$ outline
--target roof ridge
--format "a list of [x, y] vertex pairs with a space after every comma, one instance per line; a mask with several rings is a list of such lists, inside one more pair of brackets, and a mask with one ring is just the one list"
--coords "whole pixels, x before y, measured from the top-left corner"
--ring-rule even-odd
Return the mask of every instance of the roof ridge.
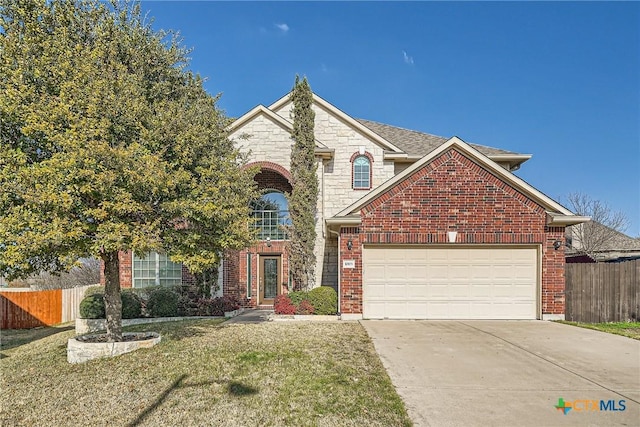
[[440, 138], [447, 140], [450, 138], [422, 131], [407, 128], [380, 122], [373, 120], [366, 119], [360, 118], [356, 118], [356, 120], [363, 122], [368, 122], [380, 125], [394, 128], [409, 132], [416, 133], [429, 136]]

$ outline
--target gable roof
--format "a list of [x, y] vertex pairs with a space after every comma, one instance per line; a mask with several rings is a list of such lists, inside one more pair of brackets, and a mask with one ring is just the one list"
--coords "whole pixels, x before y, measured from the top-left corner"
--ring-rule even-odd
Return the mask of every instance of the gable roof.
[[[357, 131], [371, 139], [375, 143], [383, 147], [384, 149], [400, 153], [404, 153], [404, 151], [393, 143], [342, 111], [317, 95], [313, 92], [313, 103], [338, 118]], [[290, 98], [289, 94], [287, 94], [268, 107], [271, 110], [275, 111], [281, 108], [290, 102]]]
[[[262, 105], [258, 105], [251, 110], [232, 122], [227, 128], [227, 132], [232, 132], [241, 126], [261, 115], [266, 117], [276, 124], [283, 128], [285, 130], [289, 132], [293, 132], [293, 123]], [[316, 148], [323, 152], [329, 150], [327, 146], [316, 138], [315, 140]]]
[[[446, 138], [426, 133], [397, 127], [363, 119], [355, 119], [314, 93], [312, 93], [314, 104], [336, 117], [352, 128], [370, 139], [385, 149], [385, 159], [390, 160], [414, 162], [437, 148], [449, 140]], [[294, 129], [292, 122], [276, 112], [291, 102], [290, 93], [288, 93], [267, 107], [258, 105], [229, 125], [228, 130], [232, 131], [251, 120], [259, 115], [264, 115], [268, 117], [274, 122], [290, 132]], [[528, 154], [521, 154], [496, 148], [474, 144], [468, 144], [494, 161], [508, 164], [509, 170], [517, 170], [521, 164], [532, 157]], [[332, 150], [328, 149], [326, 145], [316, 139], [317, 154], [332, 157]]]
[[575, 215], [569, 210], [530, 185], [523, 180], [503, 168], [469, 144], [454, 136], [399, 174], [370, 192], [360, 199], [335, 215], [334, 220], [329, 220], [330, 223], [339, 223], [342, 216], [352, 221], [355, 215], [359, 215], [361, 209], [381, 195], [410, 176], [425, 165], [447, 151], [454, 148], [461, 152], [491, 173], [507, 183], [546, 209], [548, 213], [548, 225], [554, 225], [558, 224], [569, 225], [584, 222], [590, 218]]
[[[420, 158], [448, 141], [447, 138], [426, 133], [393, 126], [373, 121], [362, 119], [356, 119], [357, 121], [383, 137], [397, 146], [407, 153], [409, 157], [416, 157]], [[494, 161], [504, 161], [509, 163], [512, 170], [516, 169], [523, 162], [531, 158], [531, 155], [517, 153], [501, 149], [470, 143], [468, 144]]]
[[[393, 142], [404, 151], [408, 154], [413, 156], [417, 155], [422, 156], [448, 141], [448, 138], [380, 123], [373, 121], [362, 119], [355, 119], [359, 122], [366, 126], [386, 139]], [[501, 154], [517, 154], [517, 153], [495, 148], [470, 143], [468, 144], [487, 156]]]

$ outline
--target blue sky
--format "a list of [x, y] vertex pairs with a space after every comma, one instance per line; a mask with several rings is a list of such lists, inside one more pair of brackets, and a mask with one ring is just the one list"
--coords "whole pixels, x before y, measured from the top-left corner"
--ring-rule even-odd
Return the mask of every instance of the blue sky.
[[206, 89], [213, 94], [222, 94], [219, 105], [231, 118], [240, 116], [258, 104], [268, 105], [290, 91], [296, 74], [307, 76], [314, 92], [349, 115], [447, 137], [457, 136], [466, 141], [533, 155], [516, 174], [551, 197], [565, 204], [568, 193], [583, 192], [625, 213], [631, 223], [626, 233], [640, 237], [640, 2], [322, 2], [183, 2], [143, 1], [143, 10], [155, 19], [154, 28], [179, 30], [185, 45], [192, 48], [190, 69], [208, 78]]

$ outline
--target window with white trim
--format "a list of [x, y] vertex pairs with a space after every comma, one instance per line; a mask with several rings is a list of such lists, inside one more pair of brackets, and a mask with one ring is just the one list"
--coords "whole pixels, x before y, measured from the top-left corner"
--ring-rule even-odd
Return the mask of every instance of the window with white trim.
[[252, 208], [253, 226], [257, 231], [257, 238], [264, 241], [268, 238], [272, 240], [287, 240], [288, 238], [285, 228], [291, 224], [288, 207], [288, 202], [284, 194], [275, 190], [268, 190], [262, 197], [252, 202], [251, 207]]
[[371, 163], [369, 158], [364, 155], [360, 155], [355, 158], [353, 162], [353, 189], [371, 189]]
[[169, 258], [166, 254], [152, 252], [142, 257], [133, 254], [133, 270], [132, 279], [134, 288], [138, 288], [152, 286], [165, 286], [180, 285], [182, 282], [182, 264], [173, 262]]

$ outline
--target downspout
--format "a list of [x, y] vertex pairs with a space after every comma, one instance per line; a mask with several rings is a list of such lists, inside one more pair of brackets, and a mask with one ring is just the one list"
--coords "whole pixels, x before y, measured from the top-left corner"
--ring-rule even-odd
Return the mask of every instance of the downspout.
[[341, 243], [340, 233], [334, 231], [329, 228], [326, 229], [330, 232], [336, 235], [337, 235], [338, 239], [338, 314], [341, 315], [341, 247], [340, 243]]

